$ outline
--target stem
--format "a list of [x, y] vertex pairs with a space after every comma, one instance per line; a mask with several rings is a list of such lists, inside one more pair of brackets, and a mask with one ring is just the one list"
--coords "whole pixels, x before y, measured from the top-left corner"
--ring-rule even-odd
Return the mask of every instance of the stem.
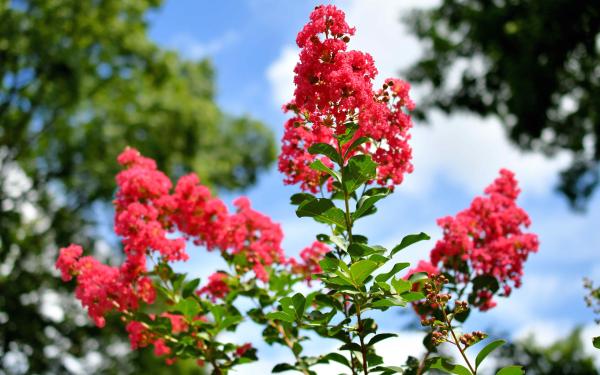
[[[341, 162], [342, 160], [342, 165], [340, 165], [341, 173], [341, 182], [344, 198], [345, 214], [345, 218], [348, 235], [348, 246], [351, 245], [353, 240], [352, 235], [352, 223], [349, 202], [350, 199], [349, 194], [344, 183], [344, 167], [343, 163], [344, 157], [341, 145], [338, 140], [338, 151]], [[358, 334], [361, 348], [362, 360], [363, 374], [368, 375], [368, 365], [366, 357], [367, 353], [366, 347], [364, 343], [363, 330], [360, 307], [361, 306], [355, 302], [358, 330]], [[351, 361], [353, 364], [352, 357], [351, 357]], [[354, 373], [354, 366], [352, 363]]]
[[302, 370], [303, 374], [307, 375], [311, 375], [310, 374], [306, 365], [302, 359], [294, 350], [294, 343], [286, 334], [284, 329], [282, 325], [273, 321], [271, 324], [274, 328], [276, 328], [283, 338], [286, 344], [291, 350], [297, 362], [300, 366]]
[[444, 309], [442, 308], [441, 310], [447, 327], [449, 330], [454, 340], [454, 343], [469, 368], [469, 369], [473, 375], [477, 374], [476, 370], [474, 370], [467, 357], [463, 349], [461, 348], [460, 343], [455, 333]]
[[368, 373], [368, 366], [366, 356], [366, 347], [364, 343], [363, 330], [362, 322], [361, 318], [360, 305], [356, 304], [357, 315], [358, 333], [361, 348], [362, 358], [363, 370], [365, 375], [369, 374]]
[[[350, 351], [350, 361], [352, 373], [352, 375], [357, 375], [357, 372], [354, 363], [355, 356], [353, 351]], [[346, 308], [346, 299], [344, 295], [344, 314], [346, 318], [348, 318], [350, 314], [349, 313], [348, 308]], [[348, 333], [349, 340], [352, 341], [352, 338], [350, 333]]]
[[344, 158], [341, 144], [340, 144], [338, 140], [338, 152], [341, 162], [340, 168], [341, 176], [341, 183], [344, 196], [345, 214], [346, 228], [347, 226], [349, 246], [352, 242], [352, 222], [350, 213], [349, 200], [349, 196], [348, 192], [344, 183]]
[[[349, 246], [352, 242], [352, 225], [349, 206], [349, 196], [347, 192], [345, 186], [344, 189], [344, 196], [345, 210], [345, 214], [346, 224], [348, 232]], [[343, 182], [343, 177], [342, 180]]]
[[210, 362], [213, 367], [213, 373], [217, 375], [222, 375], [223, 373], [221, 369], [219, 367], [215, 359], [213, 358], [211, 358]]
[[432, 351], [429, 350], [428, 349], [420, 363], [416, 373], [416, 375], [420, 375], [423, 373], [425, 366], [427, 360]]

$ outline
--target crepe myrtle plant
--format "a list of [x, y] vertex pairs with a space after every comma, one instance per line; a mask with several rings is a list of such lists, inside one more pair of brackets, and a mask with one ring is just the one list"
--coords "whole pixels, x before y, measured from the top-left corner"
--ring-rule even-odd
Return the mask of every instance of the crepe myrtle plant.
[[[484, 312], [496, 306], [495, 297], [508, 297], [512, 289], [520, 287], [524, 261], [539, 247], [536, 235], [525, 232], [530, 223], [527, 213], [515, 204], [519, 191], [513, 174], [506, 170], [464, 211], [437, 221], [444, 233], [430, 253], [430, 259], [401, 274], [411, 266], [398, 258], [405, 247], [430, 238], [426, 233], [410, 234], [391, 250], [371, 243], [355, 230], [357, 221], [376, 213], [378, 203], [390, 195], [412, 169], [410, 139], [412, 101], [409, 96], [410, 84], [395, 78], [384, 79], [380, 88], [373, 85], [377, 72], [371, 55], [347, 48], [355, 30], [346, 23], [344, 13], [333, 5], [317, 6], [296, 39], [301, 53], [295, 71], [293, 99], [283, 107], [291, 115], [285, 126], [279, 165], [287, 184], [298, 184], [303, 191], [290, 197], [298, 217], [316, 220], [328, 229], [299, 253], [299, 258], [287, 257], [281, 246], [283, 234], [279, 225], [253, 208], [245, 196], [235, 200], [233, 212], [191, 173], [174, 183], [158, 169], [155, 162], [129, 147], [117, 158], [123, 169], [116, 177], [118, 187], [115, 202], [115, 233], [120, 236], [125, 256], [120, 266], [105, 265], [84, 254], [77, 244], [61, 249], [56, 265], [65, 281], [76, 280], [76, 295], [96, 325], [102, 327], [107, 314], [117, 314], [123, 322], [133, 349], [150, 347], [168, 363], [190, 357], [211, 368], [213, 374], [225, 374], [234, 367], [259, 359], [253, 345], [229, 339], [243, 321], [251, 321], [263, 327], [264, 342], [287, 347], [295, 360], [274, 366], [273, 372], [296, 371], [308, 375], [317, 373], [316, 365], [337, 362], [352, 374], [423, 374], [433, 369], [454, 374], [477, 374], [483, 360], [504, 341], [489, 341], [472, 360], [466, 350], [487, 337], [482, 331], [463, 333], [460, 328], [473, 308]], [[376, 344], [398, 334], [381, 331], [372, 314], [376, 310], [391, 314], [411, 305], [428, 333], [424, 341], [426, 353], [421, 359], [409, 358], [403, 366], [389, 366], [376, 351]], [[186, 245], [191, 242], [207, 250], [219, 252], [227, 265], [203, 281], [175, 271], [171, 264], [189, 259]], [[338, 351], [307, 355], [304, 350], [314, 335], [339, 341]], [[440, 354], [436, 348], [444, 344], [455, 348], [462, 364]], [[501, 375], [522, 374], [520, 366], [509, 366], [499, 371]]]

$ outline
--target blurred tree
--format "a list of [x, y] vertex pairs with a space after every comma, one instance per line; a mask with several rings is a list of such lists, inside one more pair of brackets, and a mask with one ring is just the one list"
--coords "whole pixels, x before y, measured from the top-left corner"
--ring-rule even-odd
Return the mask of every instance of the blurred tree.
[[583, 209], [600, 180], [600, 0], [443, 0], [440, 5], [428, 10], [415, 11], [405, 20], [423, 44], [426, 53], [407, 73], [410, 81], [429, 84], [429, 91], [420, 107], [425, 111], [435, 108], [448, 112], [465, 109], [483, 116], [496, 115], [501, 119], [511, 140], [522, 149], [538, 151], [550, 155], [561, 150], [568, 150], [574, 155], [570, 167], [562, 172], [559, 189], [576, 209]]
[[[562, 339], [547, 347], [541, 347], [534, 342], [532, 338], [519, 342], [507, 344], [501, 348], [495, 356], [497, 361], [497, 368], [494, 373], [504, 366], [516, 364], [523, 366], [527, 375], [598, 375], [600, 372], [596, 369], [593, 356], [585, 354], [584, 346], [581, 340], [581, 329], [575, 329], [570, 335]], [[540, 336], [545, 333], [539, 332]]]
[[[53, 266], [58, 247], [74, 242], [87, 244], [88, 249], [100, 250], [110, 260], [121, 256], [108, 250], [97, 224], [110, 210], [109, 205], [114, 189], [114, 176], [117, 171], [116, 156], [128, 144], [157, 161], [173, 178], [193, 169], [207, 183], [216, 188], [236, 189], [253, 184], [259, 172], [272, 162], [275, 152], [271, 132], [262, 124], [247, 117], [234, 118], [223, 113], [215, 104], [213, 69], [208, 61], [184, 61], [177, 54], [159, 48], [147, 37], [147, 13], [160, 5], [160, 0], [0, 0], [0, 373], [135, 372], [141, 361], [123, 360], [124, 334], [121, 328], [99, 330], [92, 326], [71, 295], [72, 290], [59, 280]], [[93, 244], [84, 240], [91, 235], [98, 239]]]

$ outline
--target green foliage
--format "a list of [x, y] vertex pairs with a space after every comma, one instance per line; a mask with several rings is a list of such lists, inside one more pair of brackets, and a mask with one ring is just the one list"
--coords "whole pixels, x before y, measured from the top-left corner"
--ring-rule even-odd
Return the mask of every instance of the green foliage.
[[[147, 13], [161, 4], [159, 0], [86, 0], [18, 1], [0, 0], [0, 164], [0, 264], [10, 271], [0, 276], [0, 312], [7, 315], [9, 322], [0, 325], [0, 353], [13, 347], [27, 354], [30, 373], [66, 372], [61, 360], [45, 357], [44, 348], [60, 340], [67, 343], [60, 353], [78, 358], [97, 346], [106, 360], [98, 371], [125, 373], [135, 371], [136, 361], [114, 357], [104, 351], [110, 344], [123, 338], [123, 332], [115, 327], [101, 331], [82, 324], [75, 318], [81, 309], [70, 301], [70, 292], [52, 270], [57, 248], [76, 241], [92, 250], [94, 242], [85, 240], [94, 229], [94, 220], [112, 198], [117, 167], [113, 160], [128, 144], [153, 157], [172, 177], [195, 170], [206, 183], [218, 188], [239, 188], [254, 183], [259, 172], [274, 159], [274, 146], [271, 134], [263, 124], [246, 117], [235, 118], [222, 112], [214, 102], [214, 73], [209, 61], [184, 61], [175, 53], [160, 49], [147, 37]], [[48, 294], [57, 294], [66, 317], [58, 320], [41, 313], [40, 301]], [[25, 187], [15, 195], [3, 182], [21, 173]], [[26, 216], [24, 206], [36, 211], [33, 218]], [[187, 297], [192, 286], [185, 287]]]
[[489, 355], [494, 351], [506, 343], [506, 341], [504, 340], [496, 340], [489, 343], [483, 348], [480, 351], [477, 355], [475, 363], [475, 368], [477, 369], [484, 360]]
[[[401, 250], [419, 241], [429, 239], [425, 233], [407, 236], [391, 251], [380, 246], [368, 244], [368, 238], [352, 232], [355, 221], [376, 211], [376, 204], [391, 193], [387, 188], [367, 188], [367, 183], [375, 177], [376, 165], [369, 155], [357, 155], [347, 158], [350, 151], [369, 140], [358, 138], [352, 141], [355, 128], [349, 123], [346, 134], [337, 137], [337, 148], [328, 144], [315, 144], [308, 150], [311, 154], [325, 156], [338, 166], [330, 169], [320, 158], [311, 164], [311, 168], [324, 173], [334, 179], [333, 190], [330, 195], [319, 198], [307, 193], [294, 194], [291, 198], [291, 203], [297, 206], [296, 213], [298, 217], [309, 217], [320, 223], [329, 224], [331, 235], [321, 234], [317, 236], [319, 240], [332, 246], [334, 250], [326, 255], [320, 262], [322, 273], [318, 276], [325, 288], [312, 293], [305, 300], [300, 293], [290, 297], [280, 297], [277, 309], [266, 314], [266, 318], [273, 321], [272, 325], [279, 333], [267, 328], [264, 335], [267, 342], [276, 342], [288, 346], [295, 355], [296, 364], [278, 364], [272, 371], [279, 372], [291, 370], [312, 374], [311, 366], [332, 361], [342, 364], [353, 374], [369, 372], [388, 374], [395, 373], [404, 368], [384, 366], [382, 358], [376, 354], [375, 344], [397, 335], [393, 333], [379, 333], [374, 320], [366, 315], [370, 310], [387, 310], [394, 307], [405, 307], [408, 303], [422, 299], [424, 295], [419, 292], [412, 292], [412, 282], [395, 277], [410, 264], [398, 261], [382, 272], [377, 271], [392, 261], [392, 257]], [[331, 353], [315, 357], [302, 356], [302, 348], [294, 340], [302, 341], [301, 330], [311, 330], [323, 337], [336, 339], [340, 342], [339, 353]], [[350, 143], [343, 155], [341, 149]]]
[[[548, 346], [541, 346], [535, 343], [533, 338], [518, 342], [510, 343], [505, 345], [493, 354], [497, 367], [496, 372], [504, 367], [519, 364], [527, 375], [595, 375], [599, 374], [598, 370], [595, 365], [593, 357], [585, 353], [584, 345], [581, 339], [581, 329], [575, 329], [570, 335]], [[518, 375], [524, 372], [517, 372]]]
[[311, 217], [320, 222], [336, 225], [342, 228], [346, 228], [346, 221], [344, 213], [341, 209], [337, 208], [331, 200], [322, 198], [324, 199], [313, 199], [304, 201], [298, 208], [296, 212], [298, 217]]
[[524, 373], [521, 366], [509, 366], [499, 370], [496, 374], [497, 375], [523, 375]]
[[391, 252], [391, 256], [411, 245], [417, 242], [424, 240], [428, 240], [431, 238], [426, 234], [422, 232], [421, 233], [408, 235], [403, 238], [400, 244], [394, 247]]
[[471, 371], [464, 366], [460, 365], [453, 364], [444, 358], [439, 357], [431, 359], [429, 364], [429, 368], [436, 369], [440, 370], [446, 373], [460, 375], [472, 375]]
[[[600, 62], [600, 47], [597, 42], [600, 31], [600, 3], [596, 0], [521, 0], [492, 2], [485, 0], [446, 0], [430, 10], [416, 11], [404, 18], [415, 35], [424, 42], [425, 54], [407, 73], [410, 82], [431, 84], [431, 88], [418, 107], [426, 111], [435, 108], [448, 112], [465, 110], [484, 116], [491, 115], [499, 117], [505, 126], [509, 139], [521, 148], [551, 155], [560, 150], [567, 150], [573, 154], [572, 165], [563, 172], [559, 189], [576, 208], [583, 208], [600, 181], [600, 95], [600, 83], [596, 70]], [[450, 80], [455, 81], [457, 73], [459, 77], [458, 84], [453, 85]]]

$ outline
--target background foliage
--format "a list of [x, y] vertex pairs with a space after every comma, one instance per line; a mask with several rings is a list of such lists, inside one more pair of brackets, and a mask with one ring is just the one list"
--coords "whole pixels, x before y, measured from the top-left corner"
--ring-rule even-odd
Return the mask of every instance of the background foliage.
[[532, 337], [528, 339], [514, 343], [510, 343], [500, 349], [496, 358], [498, 362], [497, 369], [501, 368], [504, 364], [517, 363], [523, 365], [527, 374], [538, 375], [596, 375], [599, 373], [594, 364], [594, 359], [585, 353], [584, 348], [584, 343], [581, 338], [581, 329], [574, 329], [567, 337], [563, 338], [548, 346], [541, 346], [535, 343]]
[[[216, 188], [237, 189], [254, 183], [259, 172], [273, 160], [275, 151], [271, 134], [263, 124], [248, 117], [234, 117], [222, 112], [215, 103], [214, 72], [209, 61], [185, 61], [175, 53], [158, 48], [147, 36], [147, 14], [160, 5], [160, 1], [114, 0], [44, 0], [18, 1], [0, 0], [0, 291], [0, 368], [7, 372], [64, 372], [75, 357], [91, 366], [97, 362], [92, 352], [100, 352], [103, 359], [100, 367], [120, 373], [134, 370], [143, 362], [119, 361], [122, 329], [106, 329], [101, 332], [89, 324], [64, 283], [60, 282], [52, 268], [57, 247], [74, 241], [93, 246], [86, 238], [100, 238], [95, 220], [112, 198], [117, 165], [113, 161], [126, 145], [131, 145], [150, 155], [173, 177], [190, 170], [196, 171], [206, 183]], [[118, 255], [104, 251], [103, 256], [113, 258]], [[96, 249], [106, 248], [105, 244], [96, 243]]]
[[440, 5], [428, 10], [415, 12], [405, 19], [425, 48], [426, 54], [409, 70], [408, 81], [427, 83], [429, 89], [425, 101], [418, 106], [426, 112], [434, 107], [448, 113], [464, 110], [484, 116], [494, 115], [500, 118], [511, 141], [524, 150], [532, 150], [550, 155], [562, 150], [568, 150], [572, 156], [571, 165], [561, 173], [560, 190], [575, 208], [583, 209], [600, 180], [600, 73], [598, 69], [600, 62], [600, 2], [596, 0], [503, 0], [499, 1], [481, 0], [444, 0]]

